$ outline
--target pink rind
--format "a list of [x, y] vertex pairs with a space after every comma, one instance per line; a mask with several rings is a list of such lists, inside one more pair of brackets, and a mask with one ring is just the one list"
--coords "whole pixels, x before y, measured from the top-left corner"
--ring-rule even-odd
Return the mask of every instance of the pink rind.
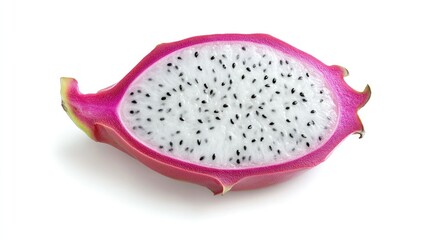
[[[76, 124], [81, 128], [91, 137], [95, 140], [109, 144], [129, 154], [154, 170], [175, 179], [196, 183], [207, 187], [216, 194], [225, 193], [230, 190], [241, 190], [262, 187], [277, 183], [285, 180], [299, 172], [317, 165], [324, 161], [336, 146], [349, 135], [353, 133], [363, 134], [364, 129], [357, 112], [369, 100], [371, 93], [368, 85], [363, 92], [358, 92], [347, 85], [343, 78], [346, 74], [345, 68], [338, 66], [327, 66], [312, 56], [293, 47], [271, 36], [263, 34], [221, 34], [193, 37], [177, 42], [161, 44], [139, 62], [120, 82], [113, 86], [102, 90], [95, 94], [81, 94], [74, 79], [67, 84], [62, 84], [62, 101], [67, 103], [69, 116], [77, 123], [73, 116], [82, 124]], [[117, 109], [120, 101], [133, 80], [154, 63], [166, 55], [185, 47], [213, 41], [246, 41], [268, 45], [278, 50], [286, 52], [290, 55], [319, 70], [325, 78], [329, 87], [332, 91], [338, 106], [338, 123], [333, 134], [322, 146], [306, 155], [291, 161], [268, 166], [234, 169], [217, 169], [186, 162], [163, 155], [143, 145], [130, 135], [120, 122], [119, 114]]]

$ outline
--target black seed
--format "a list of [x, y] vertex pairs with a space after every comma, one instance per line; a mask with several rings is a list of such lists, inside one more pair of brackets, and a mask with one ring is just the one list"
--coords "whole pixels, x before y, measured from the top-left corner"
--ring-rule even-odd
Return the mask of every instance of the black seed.
[[275, 91], [276, 94], [280, 94], [280, 91]]
[[235, 63], [232, 63], [232, 68], [234, 69], [236, 65]]
[[235, 116], [237, 120], [239, 119], [239, 115], [237, 113]]
[[134, 111], [132, 110], [128, 112], [131, 114], [134, 114]]
[[213, 152], [212, 159], [213, 160], [217, 159], [216, 158], [216, 156]]
[[256, 95], [254, 93], [251, 97], [252, 99], [256, 98]]
[[199, 53], [197, 52], [195, 52], [194, 55], [196, 57], [198, 57]]
[[179, 119], [180, 121], [184, 121], [184, 120], [181, 116]]
[[210, 59], [213, 60], [216, 58], [213, 56], [212, 55]]
[[164, 100], [162, 101], [166, 100], [166, 98], [164, 95], [162, 98], [161, 96], [161, 100]]
[[196, 134], [200, 134], [201, 132], [202, 131], [198, 130], [197, 129]]
[[197, 139], [197, 144], [200, 145], [201, 145], [201, 140], [199, 139]]
[[272, 151], [273, 149], [271, 145], [269, 145], [269, 150]]
[[252, 125], [248, 125], [248, 129], [252, 129]]
[[202, 104], [206, 104], [207, 103], [206, 100], [202, 100], [201, 102]]
[[243, 148], [246, 152], [247, 149], [247, 146], [245, 145], [244, 144]]
[[307, 102], [307, 99], [303, 98], [302, 100], [303, 102]]
[[178, 60], [182, 60], [182, 59], [179, 55], [177, 58]]
[[167, 63], [167, 66], [172, 66], [172, 63]]
[[237, 98], [237, 96], [234, 92], [233, 96], [236, 100]]
[[270, 126], [274, 125], [274, 122], [270, 122], [269, 124]]
[[150, 94], [147, 93], [145, 96], [148, 97], [150, 97]]
[[242, 50], [245, 51], [246, 51], [246, 49], [243, 45]]
[[214, 118], [217, 120], [222, 120], [217, 116]]
[[265, 87], [268, 88], [271, 86], [268, 84], [266, 84]]
[[130, 96], [134, 95], [134, 92], [132, 92], [131, 91]]
[[180, 101], [178, 104], [179, 107], [182, 107], [182, 103]]
[[161, 145], [160, 144], [159, 148], [162, 149], [165, 147]]
[[231, 141], [232, 140], [232, 136], [230, 134], [229, 136], [229, 140]]
[[322, 137], [320, 136], [318, 138], [320, 142], [322, 139]]
[[254, 79], [253, 78], [252, 83], [255, 83], [256, 81], [256, 79]]
[[288, 106], [284, 108], [287, 110], [289, 110], [291, 108]]
[[241, 78], [242, 79], [246, 78], [245, 77], [244, 73]]
[[311, 126], [311, 123], [309, 122], [308, 121], [307, 126]]
[[212, 130], [216, 127], [213, 126], [208, 129]]
[[172, 152], [173, 150], [173, 148], [171, 148], [167, 151]]
[[228, 106], [228, 104], [223, 104], [223, 108], [227, 108]]
[[146, 107], [149, 109], [152, 110], [152, 107], [150, 105]]
[[164, 121], [166, 119], [162, 117], [161, 119], [160, 117], [160, 121]]
[[217, 110], [212, 111], [217, 114], [218, 113], [220, 112]]
[[308, 142], [306, 142], [306, 146], [309, 147], [310, 147], [310, 143]]
[[302, 134], [300, 135], [304, 138], [307, 138], [306, 135]]
[[198, 122], [202, 124], [204, 122], [200, 119], [198, 119]]
[[264, 77], [264, 80], [267, 80], [268, 78], [268, 76], [266, 74]]
[[322, 94], [325, 92], [322, 90], [321, 89], [319, 93]]
[[240, 159], [236, 159], [236, 163], [239, 164], [240, 164]]
[[256, 142], [256, 139], [252, 139], [251, 141], [252, 143]]
[[234, 124], [233, 120], [231, 119], [230, 118], [230, 123], [233, 124]]
[[247, 138], [246, 134], [244, 133], [242, 133], [243, 138]]
[[295, 138], [294, 137], [290, 132], [289, 135], [291, 138]]
[[306, 76], [309, 77], [309, 73], [306, 73]]
[[196, 67], [198, 68], [198, 70], [202, 71], [202, 67], [200, 66]]
[[265, 119], [268, 117], [264, 114], [260, 115]]
[[150, 122], [151, 122], [151, 118], [147, 118], [147, 121]]
[[248, 67], [245, 69], [249, 72], [251, 72], [251, 71], [250, 67]]
[[315, 112], [315, 110], [311, 110], [310, 113], [314, 114]]
[[297, 105], [297, 101], [293, 101], [292, 104], [293, 105]]
[[288, 73], [287, 77], [291, 77], [293, 75], [289, 74]]
[[301, 91], [299, 95], [302, 97], [305, 97], [304, 93], [302, 92]]
[[246, 116], [247, 119], [250, 115], [250, 113], [247, 113]]
[[299, 75], [298, 80], [302, 80], [302, 76], [300, 76]]
[[134, 104], [137, 104], [137, 101], [135, 100], [130, 101]]
[[183, 76], [183, 72], [180, 72], [178, 76], [181, 77]]
[[190, 86], [193, 85], [189, 82], [186, 83]]
[[240, 151], [238, 150], [236, 150], [236, 155], [239, 156], [240, 155]]
[[200, 161], [204, 160], [205, 156], [201, 156], [199, 159]]
[[226, 69], [226, 65], [224, 64], [221, 66], [225, 69]]
[[275, 84], [277, 80], [275, 79], [277, 78], [273, 78], [272, 83]]
[[261, 137], [260, 139], [261, 143], [264, 139], [264, 137]]
[[286, 119], [286, 122], [290, 123], [291, 121], [288, 119]]
[[296, 93], [295, 92], [295, 88], [292, 88], [291, 91], [292, 94]]

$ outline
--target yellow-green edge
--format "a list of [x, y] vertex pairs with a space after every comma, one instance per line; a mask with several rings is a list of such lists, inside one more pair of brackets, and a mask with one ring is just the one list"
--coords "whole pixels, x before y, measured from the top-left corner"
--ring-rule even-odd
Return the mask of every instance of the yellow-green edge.
[[95, 137], [93, 133], [89, 127], [83, 122], [78, 118], [72, 110], [72, 107], [70, 106], [70, 102], [68, 93], [72, 84], [72, 83], [76, 81], [74, 78], [65, 77], [61, 77], [60, 81], [61, 83], [61, 96], [62, 100], [61, 104], [64, 110], [68, 115], [73, 122], [90, 137], [90, 138], [95, 140]]

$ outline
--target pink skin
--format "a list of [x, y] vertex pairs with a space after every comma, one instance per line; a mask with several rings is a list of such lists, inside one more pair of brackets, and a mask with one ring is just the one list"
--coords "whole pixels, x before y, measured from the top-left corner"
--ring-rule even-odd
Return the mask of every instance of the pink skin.
[[[363, 92], [357, 92], [347, 85], [343, 79], [348, 73], [345, 68], [338, 66], [327, 66], [315, 58], [269, 35], [259, 34], [244, 35], [240, 34], [223, 34], [218, 35], [199, 36], [172, 43], [160, 44], [134, 67], [120, 82], [113, 86], [102, 90], [94, 94], [81, 94], [78, 89], [77, 80], [70, 78], [62, 78], [62, 105], [74, 122], [92, 138], [96, 141], [107, 143], [127, 153], [161, 174], [177, 179], [191, 182], [205, 186], [216, 194], [225, 193], [230, 190], [240, 190], [257, 188], [267, 186], [287, 179], [301, 171], [315, 166], [324, 161], [336, 146], [351, 133], [358, 133], [362, 136], [364, 132], [363, 126], [356, 112], [369, 100], [371, 93], [368, 85]], [[287, 53], [307, 64], [316, 68], [322, 73], [334, 95], [334, 100], [338, 105], [338, 123], [332, 136], [322, 146], [306, 155], [292, 161], [266, 166], [235, 169], [217, 169], [178, 160], [159, 153], [147, 147], [131, 136], [121, 123], [118, 111], [119, 104], [130, 84], [143, 72], [150, 66], [163, 57], [177, 50], [197, 44], [215, 41], [247, 41], [266, 45]]]

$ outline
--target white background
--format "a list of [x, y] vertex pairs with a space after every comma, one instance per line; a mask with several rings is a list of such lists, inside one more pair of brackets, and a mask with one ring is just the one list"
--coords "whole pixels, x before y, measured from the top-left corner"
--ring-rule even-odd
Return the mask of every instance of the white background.
[[[0, 239], [304, 239], [429, 239], [429, 202], [428, 111], [429, 84], [428, 73], [429, 39], [427, 6], [421, 1], [242, 1], [115, 1], [16, 1], [0, 2], [0, 67], [0, 128]], [[78, 78], [82, 92], [93, 92], [117, 82], [143, 57], [159, 43], [178, 40], [195, 35], [227, 32], [249, 33], [258, 32], [269, 33], [315, 56], [328, 64], [339, 64], [349, 68], [351, 75], [346, 79], [352, 87], [361, 91], [368, 82], [373, 90], [372, 100], [359, 112], [367, 132], [363, 140], [354, 135], [346, 139], [323, 164], [288, 182], [260, 190], [228, 193], [224, 196], [215, 196], [203, 187], [170, 179], [155, 173], [125, 154], [107, 145], [93, 142], [73, 124], [60, 107], [59, 79], [62, 75]]]

